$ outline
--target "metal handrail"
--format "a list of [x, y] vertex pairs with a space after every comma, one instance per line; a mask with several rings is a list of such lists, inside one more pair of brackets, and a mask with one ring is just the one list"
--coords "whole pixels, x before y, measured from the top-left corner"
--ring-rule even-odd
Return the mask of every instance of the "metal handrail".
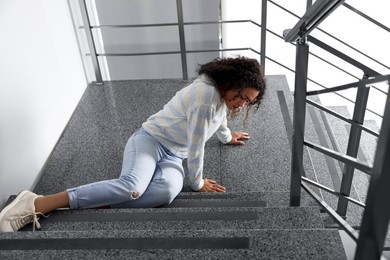
[[390, 28], [377, 21], [369, 16], [365, 14], [357, 9], [346, 3], [343, 3], [344, 6], [357, 14], [361, 16], [369, 21], [373, 23], [377, 26], [385, 30], [390, 33]]
[[359, 170], [368, 174], [369, 175], [371, 175], [372, 165], [360, 162], [355, 158], [333, 150], [328, 148], [317, 145], [309, 141], [305, 140], [304, 139], [303, 144], [311, 148], [324, 154], [340, 161], [346, 164], [350, 165]]
[[346, 196], [341, 193], [327, 187], [318, 183], [318, 182], [312, 180], [303, 176], [301, 177], [302, 181], [328, 192], [339, 197], [343, 197], [354, 204], [364, 208], [365, 206], [365, 204], [348, 196]]
[[[390, 67], [384, 64], [364, 53], [354, 47], [339, 39], [325, 31], [320, 28], [316, 28], [321, 32], [332, 38], [342, 44], [358, 53], [363, 56], [371, 60], [388, 69], [390, 69]], [[390, 28], [389, 28], [370, 17], [364, 14], [358, 10], [352, 7], [346, 3], [343, 3], [343, 7], [344, 6], [348, 8], [352, 11], [370, 21], [376, 25], [390, 32]], [[310, 55], [311, 55], [347, 74], [354, 78], [359, 79], [359, 78], [346, 71], [335, 65], [318, 56], [311, 52], [310, 51]], [[300, 17], [296, 14], [287, 9], [271, 0], [268, 1], [296, 18], [300, 19]], [[338, 93], [333, 93], [336, 95], [348, 101], [349, 102], [353, 103], [355, 102]], [[321, 88], [328, 89], [324, 86], [308, 78], [308, 80], [321, 87]], [[383, 94], [388, 94], [380, 89], [374, 86], [370, 86]], [[383, 116], [369, 109], [366, 109], [370, 112], [379, 117]], [[269, 32], [282, 39], [284, 38], [270, 31]], [[295, 72], [291, 68], [290, 71]], [[294, 45], [294, 43], [290, 43]]]
[[[88, 44], [90, 48], [90, 52], [92, 53], [92, 61], [96, 78], [97, 83], [99, 84], [103, 82], [101, 71], [98, 59], [97, 58], [96, 52], [96, 48], [92, 32], [89, 28], [85, 30], [85, 31]], [[87, 27], [88, 28], [90, 27], [90, 20], [85, 0], [79, 0], [79, 4], [81, 11], [83, 22]]]
[[307, 11], [304, 15], [292, 29], [288, 32], [284, 38], [286, 42], [296, 42], [299, 38], [303, 38], [307, 35], [314, 29], [331, 13], [340, 5], [346, 0], [327, 0], [329, 1], [321, 0], [317, 0]]
[[362, 83], [366, 85], [368, 84], [372, 84], [385, 81], [387, 80], [388, 75], [380, 75], [370, 79], [362, 80], [358, 82], [351, 83], [335, 87], [325, 89], [321, 90], [309, 91], [307, 93], [308, 97], [310, 95], [315, 95], [327, 93], [331, 92], [336, 91], [344, 90], [352, 88], [357, 87]]
[[[312, 52], [309, 52], [309, 54], [330, 65], [331, 66], [332, 66], [348, 75], [357, 79], [359, 79], [359, 78], [349, 72], [330, 62]], [[279, 39], [284, 40], [284, 38], [278, 34], [268, 29], [267, 30], [267, 31], [276, 37], [281, 38]], [[327, 88], [321, 84], [318, 83], [313, 80], [308, 79], [310, 80], [310, 81], [319, 86], [323, 88]], [[290, 42], [291, 45], [296, 46], [295, 44]], [[289, 69], [293, 72], [295, 71], [293, 69]]]
[[[294, 127], [292, 145], [292, 161], [290, 206], [300, 206], [300, 194], [301, 188], [305, 189], [338, 223], [358, 244], [355, 259], [379, 259], [381, 254], [390, 216], [390, 207], [385, 208], [384, 212], [379, 213], [376, 209], [387, 202], [382, 198], [387, 198], [390, 194], [388, 187], [390, 179], [387, 173], [390, 169], [390, 163], [386, 161], [390, 155], [390, 98], [388, 94], [384, 116], [385, 123], [379, 136], [380, 143], [377, 148], [374, 165], [369, 165], [358, 161], [357, 157], [363, 122], [366, 109], [369, 91], [367, 84], [384, 81], [390, 82], [390, 75], [382, 76], [375, 71], [316, 39], [308, 34], [314, 29], [310, 24], [317, 25], [329, 14], [328, 10], [333, 7], [326, 7], [326, 3], [330, 5], [333, 1], [317, 1], [298, 22], [294, 28], [285, 33], [285, 42], [296, 41], [297, 50], [294, 101]], [[352, 124], [346, 155], [328, 148], [317, 145], [304, 139], [306, 103], [311, 103], [321, 109], [324, 108], [312, 101], [306, 99], [307, 95], [307, 81], [309, 46], [308, 41], [346, 61], [364, 72], [363, 79], [357, 83], [348, 84], [321, 91], [321, 93], [358, 87], [355, 107], [352, 121], [357, 124]], [[302, 176], [304, 172], [303, 163], [303, 146], [307, 146], [328, 156], [345, 163], [342, 181], [339, 194], [332, 190]], [[352, 181], [355, 168], [371, 175], [371, 179], [362, 224], [362, 231], [359, 236], [341, 216], [346, 216], [346, 209], [349, 199]], [[340, 197], [336, 212], [313, 191], [309, 188], [305, 182], [306, 182]], [[334, 7], [338, 1], [334, 1]], [[317, 91], [309, 94], [317, 94]]]
[[380, 134], [368, 128], [363, 125], [356, 122], [346, 117], [345, 117], [340, 114], [317, 103], [309, 99], [306, 99], [306, 102], [311, 105], [318, 108], [325, 112], [342, 120], [345, 121], [345, 122], [360, 128], [360, 129], [365, 131], [376, 137], [379, 137]]
[[[390, 67], [367, 55], [356, 48], [350, 45], [334, 36], [330, 34], [318, 27], [317, 30], [323, 33], [349, 48], [353, 50], [367, 58], [375, 62], [388, 69], [390, 69]], [[352, 7], [346, 3], [341, 4], [348, 8], [352, 11], [366, 19], [370, 21], [376, 25], [390, 32], [390, 28], [389, 28], [372, 18], [364, 14], [358, 10]], [[300, 19], [301, 17], [280, 5], [271, 0], [268, 0], [268, 1], [296, 18]]]
[[[156, 24], [149, 24], [127, 25], [96, 25], [90, 26], [91, 29], [108, 28], [127, 28], [150, 27], [154, 27], [177, 26], [181, 23], [160, 23]], [[126, 53], [97, 53], [98, 56], [136, 56], [153, 55], [176, 54], [180, 54], [182, 51], [164, 51], [160, 52], [148, 52]], [[239, 23], [243, 23], [247, 22], [251, 23], [260, 28], [261, 28], [261, 25], [254, 21], [250, 19], [244, 20], [226, 20], [210, 21], [188, 22], [183, 22], [183, 25], [191, 25], [214, 24], [220, 24]], [[185, 53], [214, 52], [225, 51], [241, 51], [248, 50], [260, 55], [261, 53], [250, 47], [245, 48], [227, 48], [213, 49], [191, 50], [185, 50]], [[78, 28], [84, 28], [82, 25]]]
[[[345, 73], [359, 80], [361, 80], [359, 78], [346, 71], [339, 67], [329, 62], [315, 54], [311, 52], [309, 52], [309, 54], [332, 66]], [[324, 90], [317, 90], [312, 92], [319, 92], [317, 93], [324, 92], [328, 92], [328, 88], [310, 78], [307, 78], [307, 80], [315, 84], [323, 89]], [[338, 96], [343, 99], [351, 103], [355, 103], [354, 101], [338, 93], [333, 93], [333, 94]], [[285, 68], [294, 73], [296, 72], [293, 69], [289, 68], [284, 65], [273, 60], [272, 61], [274, 62], [280, 66]], [[377, 116], [381, 118], [383, 117], [382, 115], [368, 108], [366, 110]], [[283, 39], [283, 37], [268, 29], [266, 31], [281, 39]], [[380, 92], [387, 95], [389, 93], [387, 93], [380, 89], [374, 86], [371, 86], [371, 88], [375, 89]], [[295, 47], [295, 44], [290, 42], [290, 44], [294, 45]], [[308, 96], [310, 92], [308, 92]], [[272, 59], [268, 58], [269, 59], [271, 60]]]
[[[354, 167], [355, 168], [367, 173], [371, 175], [372, 166], [359, 162], [353, 157], [348, 156], [324, 147], [319, 146], [311, 142], [303, 140], [302, 144], [314, 149], [331, 157]], [[306, 99], [305, 102], [310, 104], [343, 120], [351, 124], [356, 127], [360, 128], [360, 130], [364, 130], [369, 133], [375, 136], [379, 135], [365, 127], [361, 123], [357, 123], [354, 121], [348, 119], [324, 107], [313, 101]], [[373, 79], [367, 79], [363, 80], [358, 84], [366, 84], [378, 82], [383, 81], [388, 81], [389, 75], [384, 76], [379, 76]], [[321, 92], [327, 93], [333, 90], [334, 91], [340, 89], [345, 89], [353, 87], [358, 87], [356, 86], [357, 82], [352, 84], [349, 84], [331, 89], [325, 90]], [[305, 96], [309, 94], [318, 94], [315, 92], [306, 92]], [[348, 196], [342, 196], [345, 197], [350, 197]], [[294, 155], [294, 148], [293, 153]]]
[[[360, 229], [359, 239], [356, 247], [355, 258], [356, 260], [373, 259], [380, 259], [382, 254], [383, 248], [387, 233], [390, 216], [390, 207], [388, 203], [388, 199], [390, 196], [390, 191], [389, 187], [390, 181], [390, 175], [388, 174], [390, 170], [390, 164], [389, 160], [390, 156], [390, 96], [387, 96], [387, 100], [384, 115], [384, 119], [382, 124], [381, 133], [378, 142], [373, 170], [369, 188], [367, 193], [366, 206], [364, 211]], [[390, 82], [390, 75], [388, 79]]]
[[312, 190], [310, 188], [306, 183], [302, 183], [302, 187], [307, 193], [311, 195], [311, 196], [318, 204], [322, 206], [322, 208], [326, 210], [329, 214], [339, 225], [343, 227], [347, 234], [356, 242], [357, 242], [359, 238], [359, 234], [340, 216], [319, 196]]
[[[147, 52], [127, 53], [97, 53], [97, 56], [141, 56], [156, 55], [175, 54], [179, 54], [182, 52], [180, 51], [164, 51], [162, 52]], [[192, 50], [186, 50], [185, 53], [191, 53], [210, 52], [231, 51], [247, 51], [245, 50], [251, 51], [257, 54], [261, 53], [257, 51], [252, 48], [248, 47], [244, 48], [230, 48], [212, 49]]]
[[310, 35], [308, 35], [306, 39], [321, 48], [327, 51], [340, 58], [363, 71], [365, 75], [367, 75], [371, 77], [374, 76], [379, 75], [381, 74], [377, 72], [365, 65], [352, 58], [338, 50], [328, 45], [314, 37]]
[[[152, 23], [150, 24], [134, 24], [112, 25], [108, 25], [110, 24], [102, 25], [91, 25], [90, 28], [93, 29], [114, 28], [124, 28], [155, 27], [179, 26], [179, 23]], [[183, 25], [192, 25], [213, 24], [221, 24], [236, 23], [240, 23], [249, 22], [259, 27], [261, 27], [261, 25], [254, 21], [250, 19], [245, 19], [243, 20], [227, 20], [209, 21], [187, 22], [183, 22]], [[83, 26], [79, 26], [79, 29], [84, 29], [85, 27]]]
[[187, 58], [186, 51], [185, 37], [184, 22], [184, 17], [183, 13], [182, 0], [176, 0], [177, 11], [178, 23], [179, 38], [181, 55], [181, 59], [183, 78], [184, 80], [188, 80]]
[[[345, 89], [355, 88], [359, 87], [359, 84], [371, 84], [381, 82], [386, 80], [387, 75], [383, 76], [383, 74], [372, 79], [364, 80], [358, 81], [360, 82], [351, 83], [335, 87], [329, 88], [327, 88], [322, 86], [320, 86], [324, 88], [321, 90], [308, 91], [306, 96], [335, 92], [333, 91], [347, 90]], [[377, 116], [383, 119], [383, 115], [379, 114], [376, 112], [368, 108], [366, 108], [366, 110]], [[344, 96], [338, 93], [332, 93], [339, 96], [348, 101], [352, 103], [356, 103], [352, 100], [351, 100]], [[369, 86], [372, 88], [379, 90], [379, 89], [373, 86]], [[387, 95], [388, 93], [380, 91], [382, 93]], [[377, 134], [371, 133], [375, 136]]]
[[360, 54], [361, 55], [382, 66], [385, 68], [390, 70], [390, 67], [377, 60], [366, 54], [349, 44], [339, 39], [325, 31], [319, 28], [317, 28], [318, 30], [319, 31], [325, 34], [329, 37], [341, 43], [347, 47]]

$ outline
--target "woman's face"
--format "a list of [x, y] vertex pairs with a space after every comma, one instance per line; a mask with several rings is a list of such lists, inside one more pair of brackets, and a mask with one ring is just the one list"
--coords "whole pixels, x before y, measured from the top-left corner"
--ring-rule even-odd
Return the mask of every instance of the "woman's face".
[[229, 90], [224, 93], [223, 98], [229, 110], [236, 110], [240, 109], [246, 105], [246, 104], [251, 102], [256, 98], [259, 93], [259, 91], [253, 88], [248, 87], [241, 90]]

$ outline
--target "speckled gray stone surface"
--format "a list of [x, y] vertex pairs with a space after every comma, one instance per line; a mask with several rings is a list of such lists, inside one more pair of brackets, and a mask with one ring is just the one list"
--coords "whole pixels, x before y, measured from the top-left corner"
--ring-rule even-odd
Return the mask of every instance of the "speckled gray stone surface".
[[288, 191], [290, 182], [290, 166], [291, 162], [290, 149], [288, 145], [288, 139], [276, 91], [283, 91], [288, 97], [290, 94], [289, 90], [286, 86], [285, 78], [278, 76], [271, 76], [267, 78], [268, 91], [265, 96], [263, 102], [258, 111], [250, 115], [248, 126], [243, 126], [243, 118], [242, 116], [229, 123], [230, 128], [234, 131], [247, 131], [251, 137], [244, 146], [221, 146], [221, 180], [228, 190], [237, 191]]
[[[248, 131], [251, 137], [243, 146], [222, 145], [214, 135], [206, 144], [204, 171], [205, 177], [214, 179], [227, 187], [228, 193], [198, 193], [190, 192], [186, 183], [176, 200], [180, 202], [207, 201], [264, 201], [267, 207], [196, 207], [192, 208], [175, 206], [152, 209], [108, 209], [73, 211], [59, 211], [54, 213], [51, 219], [41, 219], [42, 231], [30, 233], [31, 225], [16, 233], [0, 234], [0, 239], [85, 238], [125, 238], [160, 237], [164, 238], [197, 237], [244, 237], [250, 239], [250, 249], [210, 249], [198, 250], [194, 249], [166, 250], [159, 249], [141, 250], [118, 250], [114, 249], [86, 250], [0, 251], [0, 258], [15, 259], [69, 258], [86, 259], [155, 259], [195, 259], [346, 259], [337, 229], [325, 229], [323, 219], [320, 209], [308, 195], [302, 192], [302, 207], [295, 208], [289, 207], [290, 166], [291, 162], [289, 138], [278, 98], [277, 91], [282, 92], [285, 97], [290, 119], [293, 104], [285, 76], [267, 76], [268, 89], [261, 108], [251, 115], [247, 125], [243, 125], [242, 114], [228, 124], [233, 131]], [[191, 82], [179, 80], [135, 80], [106, 82], [102, 85], [92, 85], [88, 87], [70, 122], [46, 166], [34, 192], [42, 194], [55, 193], [77, 185], [105, 179], [116, 178], [120, 173], [123, 148], [129, 136], [152, 114], [156, 112], [180, 89]], [[104, 220], [92, 221], [56, 221], [56, 216], [73, 216], [98, 212]], [[304, 160], [307, 176], [317, 178], [307, 149]], [[129, 214], [129, 221], [112, 221], [103, 217], [112, 214]], [[165, 213], [170, 216], [175, 216], [175, 220], [136, 220]], [[190, 213], [205, 219], [176, 219]], [[310, 135], [315, 133], [312, 127], [307, 130]]]
[[[145, 230], [158, 231], [175, 229], [176, 230], [186, 230], [189, 232], [196, 230], [228, 230], [233, 228], [238, 230], [243, 229], [308, 229], [323, 228], [324, 224], [320, 215], [318, 207], [289, 207], [285, 208], [273, 207], [264, 208], [260, 207], [254, 208], [176, 208], [142, 209], [102, 210], [88, 210], [64, 212], [63, 211], [55, 212], [50, 218], [40, 220], [43, 227], [42, 231], [61, 231], [65, 230], [69, 231], [106, 230]], [[32, 225], [24, 227], [23, 231], [32, 231]], [[164, 214], [172, 216], [171, 218], [160, 216]], [[86, 215], [87, 219], [80, 219], [81, 215]], [[66, 222], [63, 217], [67, 218]]]
[[[137, 80], [133, 81], [117, 81], [107, 82], [102, 85], [93, 85], [89, 86], [65, 132], [48, 163], [35, 189], [36, 193], [45, 194], [62, 191], [68, 188], [95, 181], [117, 177], [120, 172], [122, 152], [127, 139], [150, 115], [160, 110], [167, 101], [180, 89], [190, 82], [180, 80]], [[261, 108], [251, 115], [249, 123], [244, 128], [242, 115], [228, 124], [233, 131], [248, 131], [252, 138], [243, 146], [222, 145], [214, 135], [206, 144], [204, 177], [212, 178], [218, 181], [230, 191], [289, 191], [290, 153], [288, 139], [278, 101], [276, 91], [284, 91], [291, 109], [291, 102], [289, 90], [284, 76], [268, 76], [267, 81], [268, 89]]]
[[[326, 230], [320, 229], [304, 230], [296, 230], [287, 229], [283, 230], [253, 230], [249, 231], [243, 230], [202, 230], [189, 233], [185, 231], [168, 230], [159, 232], [141, 231], [123, 231], [119, 232], [113, 231], [65, 232], [56, 232], [53, 236], [53, 232], [19, 232], [8, 237], [11, 238], [24, 238], [41, 239], [50, 237], [65, 238], [88, 238], [92, 237], [105, 239], [112, 238], [153, 238], [157, 237], [168, 238], [176, 238], [180, 237], [187, 238], [205, 238], [212, 237], [227, 238], [232, 237], [249, 239], [249, 248], [232, 250], [230, 249], [206, 249], [202, 250], [196, 249], [179, 249], [119, 250], [112, 249], [106, 250], [74, 250], [18, 251], [18, 250], [6, 252], [0, 250], [0, 257], [11, 259], [42, 259], [43, 256], [48, 259], [55, 258], [104, 259], [197, 259], [201, 258], [208, 259], [297, 259], [301, 260], [305, 259], [309, 260], [318, 259], [346, 259], [343, 249], [339, 246], [341, 242], [336, 230]], [[301, 247], [303, 243], [306, 247]]]
[[[289, 195], [290, 195], [289, 191], [285, 192], [279, 192], [275, 191], [271, 192], [248, 192], [242, 191], [240, 192], [214, 193], [208, 193], [188, 192], [179, 194], [175, 199], [179, 201], [204, 200], [221, 200], [240, 201], [257, 200], [266, 202], [267, 207], [289, 207], [290, 199]], [[301, 205], [305, 207], [308, 206], [317, 206], [316, 202], [309, 196], [306, 192], [302, 191], [301, 198]]]
[[182, 80], [156, 80], [136, 81], [120, 81], [106, 82], [102, 85], [91, 84], [87, 89], [56, 148], [45, 169], [34, 191], [41, 194], [55, 193], [72, 187], [96, 181], [118, 177], [121, 167], [122, 153], [127, 140], [141, 125], [150, 115], [160, 110], [167, 101], [180, 89], [189, 83]]

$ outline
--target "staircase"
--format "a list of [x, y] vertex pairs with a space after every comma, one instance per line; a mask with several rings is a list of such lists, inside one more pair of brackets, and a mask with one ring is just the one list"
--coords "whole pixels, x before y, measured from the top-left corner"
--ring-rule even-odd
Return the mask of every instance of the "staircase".
[[[40, 220], [43, 229], [33, 232], [30, 224], [19, 232], [0, 234], [0, 259], [200, 259], [347, 259], [338, 229], [326, 222], [326, 215], [312, 199], [303, 192], [301, 207], [289, 207], [290, 163], [290, 142], [292, 100], [285, 76], [267, 76], [268, 89], [262, 106], [256, 113], [251, 115], [249, 125], [243, 126], [242, 118], [236, 118], [229, 126], [234, 131], [242, 130], [250, 132], [251, 138], [244, 146], [222, 145], [215, 136], [206, 145], [204, 175], [219, 182], [227, 188], [227, 193], [201, 193], [191, 192], [185, 183], [183, 190], [172, 204], [166, 207], [147, 209], [95, 209], [75, 211], [59, 210]], [[68, 188], [90, 182], [117, 177], [121, 167], [122, 152], [127, 139], [151, 114], [157, 112], [177, 91], [189, 82], [181, 80], [134, 80], [106, 82], [102, 85], [91, 84], [88, 88], [44, 170], [34, 192], [41, 194], [48, 194], [62, 191]], [[315, 176], [313, 157], [305, 156], [306, 176]], [[307, 133], [316, 133], [311, 128]]]

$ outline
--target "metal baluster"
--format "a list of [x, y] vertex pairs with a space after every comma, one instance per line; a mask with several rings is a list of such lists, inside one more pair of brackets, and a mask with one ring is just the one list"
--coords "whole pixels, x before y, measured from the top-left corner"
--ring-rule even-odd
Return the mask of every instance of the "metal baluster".
[[265, 69], [266, 49], [266, 42], [267, 22], [267, 4], [268, 0], [262, 0], [262, 7], [261, 26], [261, 33], [260, 58], [260, 62], [262, 66], [263, 72], [264, 73], [265, 73]]
[[295, 84], [294, 99], [294, 112], [293, 125], [292, 148], [292, 167], [290, 189], [290, 206], [300, 206], [301, 186], [301, 177], [304, 170], [303, 165], [303, 148], [306, 108], [307, 75], [308, 69], [308, 62], [309, 46], [306, 42], [306, 39], [301, 38], [297, 40], [296, 63]]
[[307, 0], [307, 4], [306, 9], [307, 11], [312, 5], [313, 0]]
[[97, 55], [96, 48], [94, 41], [90, 23], [90, 21], [86, 4], [85, 0], [79, 0], [79, 4], [83, 21], [87, 40], [89, 46], [92, 62], [94, 69], [97, 84], [102, 84], [103, 82], [101, 71]]
[[357, 248], [355, 255], [355, 260], [377, 259], [381, 258], [384, 242], [385, 241], [390, 217], [390, 206], [389, 202], [390, 194], [390, 127], [390, 96], [387, 96], [387, 100], [380, 135], [378, 139], [378, 144], [371, 178], [366, 201], [366, 207], [363, 216]]
[[177, 0], [177, 5], [178, 25], [179, 32], [180, 46], [181, 56], [182, 68], [183, 78], [184, 80], [188, 80], [187, 60], [186, 53], [185, 35], [184, 28], [183, 9], [182, 4], [182, 0]]
[[[369, 93], [369, 88], [363, 85], [358, 88], [357, 92], [355, 105], [354, 112], [352, 120], [357, 123], [363, 124], [366, 110]], [[351, 125], [351, 129], [346, 154], [356, 158], [358, 153], [360, 143], [361, 133], [362, 132], [361, 128], [355, 125]], [[346, 196], [350, 195], [354, 173], [355, 168], [353, 166], [346, 164], [344, 167], [340, 189], [340, 193]], [[337, 213], [341, 216], [345, 217], [346, 215], [348, 204], [348, 200], [340, 196], [338, 203], [337, 209]], [[367, 79], [368, 77], [366, 74], [362, 79]]]

